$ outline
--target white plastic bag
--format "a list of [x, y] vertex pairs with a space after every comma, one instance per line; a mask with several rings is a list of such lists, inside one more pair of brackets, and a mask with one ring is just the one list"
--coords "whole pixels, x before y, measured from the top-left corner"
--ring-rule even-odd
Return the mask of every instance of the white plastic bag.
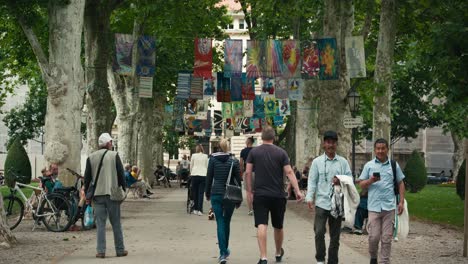
[[88, 205], [85, 211], [84, 216], [84, 223], [85, 227], [92, 227], [94, 224], [94, 216], [93, 207], [90, 205]]

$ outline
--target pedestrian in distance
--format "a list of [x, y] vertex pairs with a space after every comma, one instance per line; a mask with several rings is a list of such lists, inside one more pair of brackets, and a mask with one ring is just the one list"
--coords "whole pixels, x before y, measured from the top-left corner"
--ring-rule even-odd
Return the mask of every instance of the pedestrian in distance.
[[[286, 207], [287, 200], [284, 186], [284, 174], [288, 177], [292, 187], [294, 190], [298, 201], [302, 200], [302, 194], [299, 189], [296, 177], [291, 167], [289, 158], [286, 152], [281, 148], [273, 144], [275, 137], [275, 131], [272, 127], [268, 126], [262, 130], [262, 138], [263, 144], [252, 149], [249, 154], [247, 159], [246, 174], [247, 195], [253, 202], [253, 211], [257, 233], [257, 241], [259, 246], [260, 256], [258, 264], [267, 264], [267, 233], [269, 214], [271, 214], [271, 221], [274, 229], [275, 249], [275, 257], [277, 262], [281, 262], [284, 254], [283, 243], [284, 238], [283, 223]], [[255, 167], [255, 183], [252, 182], [252, 172]]]
[[[375, 141], [374, 146], [374, 152], [376, 157], [372, 160], [366, 163], [360, 176], [360, 187], [364, 189], [368, 189], [368, 213], [369, 251], [371, 264], [386, 264], [390, 263], [391, 249], [391, 245], [393, 237], [394, 227], [393, 223], [395, 219], [395, 209], [401, 215], [404, 209], [404, 200], [405, 188], [403, 180], [405, 177], [398, 163], [388, 158], [389, 145], [387, 140], [380, 138]], [[379, 252], [379, 242], [380, 244], [380, 255]]]
[[206, 181], [206, 177], [208, 166], [208, 155], [204, 153], [204, 149], [202, 145], [198, 144], [196, 147], [196, 153], [191, 156], [190, 173], [192, 178], [191, 181], [191, 185], [194, 202], [193, 214], [201, 216], [203, 215], [203, 206], [205, 185]]
[[326, 225], [328, 221], [330, 240], [328, 251], [328, 264], [339, 264], [338, 254], [339, 250], [339, 242], [341, 230], [342, 217], [338, 216], [332, 214], [332, 196], [335, 185], [340, 185], [340, 180], [335, 176], [340, 175], [345, 175], [352, 177], [350, 168], [346, 159], [336, 154], [336, 150], [338, 142], [338, 134], [334, 131], [325, 131], [323, 138], [323, 144], [324, 154], [314, 159], [309, 171], [308, 184], [306, 199], [310, 210], [315, 211], [315, 218], [314, 225], [316, 253], [315, 257], [318, 264], [324, 264], [326, 256], [326, 248], [325, 241]]
[[[241, 150], [240, 157], [240, 163], [243, 176], [244, 186], [246, 189], [245, 179], [246, 161], [249, 154], [253, 147], [254, 139], [253, 137], [248, 137], [245, 142], [246, 146], [245, 148]], [[252, 201], [249, 196], [247, 196], [247, 200], [248, 210], [249, 208], [248, 214], [251, 215], [253, 214], [252, 205]], [[254, 182], [255, 176], [253, 171], [252, 174], [252, 182]]]
[[235, 208], [239, 208], [240, 204], [234, 204], [227, 200], [223, 200], [229, 175], [231, 175], [230, 184], [240, 184], [240, 166], [238, 161], [232, 157], [230, 153], [229, 142], [227, 139], [222, 139], [219, 144], [221, 151], [212, 154], [209, 160], [205, 190], [206, 199], [210, 201], [214, 212], [217, 225], [217, 233], [219, 252], [219, 264], [226, 264], [231, 253], [229, 248], [230, 226], [231, 219]]
[[106, 221], [108, 216], [112, 226], [114, 237], [114, 244], [117, 257], [126, 257], [129, 251], [125, 250], [121, 220], [120, 201], [114, 201], [110, 199], [111, 189], [121, 187], [125, 191], [126, 182], [125, 184], [124, 169], [121, 160], [117, 152], [112, 151], [112, 138], [108, 133], [104, 133], [99, 136], [98, 142], [100, 149], [90, 154], [86, 162], [85, 177], [85, 194], [94, 188], [94, 194], [92, 198], [87, 195], [87, 204], [91, 203], [91, 198], [94, 203], [94, 207], [97, 231], [97, 258], [105, 258], [106, 254]]

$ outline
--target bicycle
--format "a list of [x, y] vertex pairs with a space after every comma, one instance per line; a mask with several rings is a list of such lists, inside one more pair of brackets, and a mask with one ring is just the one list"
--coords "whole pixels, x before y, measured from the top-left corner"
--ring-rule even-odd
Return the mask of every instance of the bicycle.
[[82, 207], [79, 207], [80, 197], [80, 190], [84, 183], [84, 177], [75, 171], [69, 168], [66, 168], [71, 174], [75, 176], [75, 183], [73, 187], [58, 188], [54, 191], [62, 194], [68, 199], [72, 207], [73, 214], [74, 216], [72, 224], [75, 224], [81, 218], [81, 222], [82, 230], [88, 230], [92, 229], [94, 225], [85, 226], [84, 213], [89, 204], [84, 203]]
[[[5, 197], [3, 197], [6, 216], [6, 222], [11, 231], [18, 226], [24, 217], [25, 208], [31, 211], [34, 221], [33, 230], [42, 222], [49, 231], [56, 232], [62, 232], [68, 230], [73, 221], [73, 217], [70, 204], [64, 196], [58, 193], [52, 193], [48, 194], [44, 189], [30, 185], [20, 183], [15, 181], [13, 188], [10, 188], [10, 194]], [[35, 191], [38, 201], [38, 205], [37, 210], [27, 198], [20, 188], [21, 187], [29, 188]], [[14, 177], [18, 176], [13, 173]], [[44, 180], [40, 177], [41, 182]]]

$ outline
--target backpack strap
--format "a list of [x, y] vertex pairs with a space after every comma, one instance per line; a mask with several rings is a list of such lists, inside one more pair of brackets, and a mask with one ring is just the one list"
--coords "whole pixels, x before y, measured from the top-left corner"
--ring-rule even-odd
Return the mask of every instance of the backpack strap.
[[399, 196], [399, 188], [396, 175], [396, 162], [394, 160], [390, 160], [393, 174], [394, 190], [395, 195]]

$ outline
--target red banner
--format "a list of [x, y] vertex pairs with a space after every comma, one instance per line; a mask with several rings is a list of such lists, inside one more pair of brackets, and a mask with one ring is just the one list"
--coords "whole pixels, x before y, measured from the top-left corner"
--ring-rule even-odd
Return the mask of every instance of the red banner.
[[195, 38], [195, 49], [194, 76], [199, 77], [211, 78], [212, 74], [212, 40], [204, 38]]

